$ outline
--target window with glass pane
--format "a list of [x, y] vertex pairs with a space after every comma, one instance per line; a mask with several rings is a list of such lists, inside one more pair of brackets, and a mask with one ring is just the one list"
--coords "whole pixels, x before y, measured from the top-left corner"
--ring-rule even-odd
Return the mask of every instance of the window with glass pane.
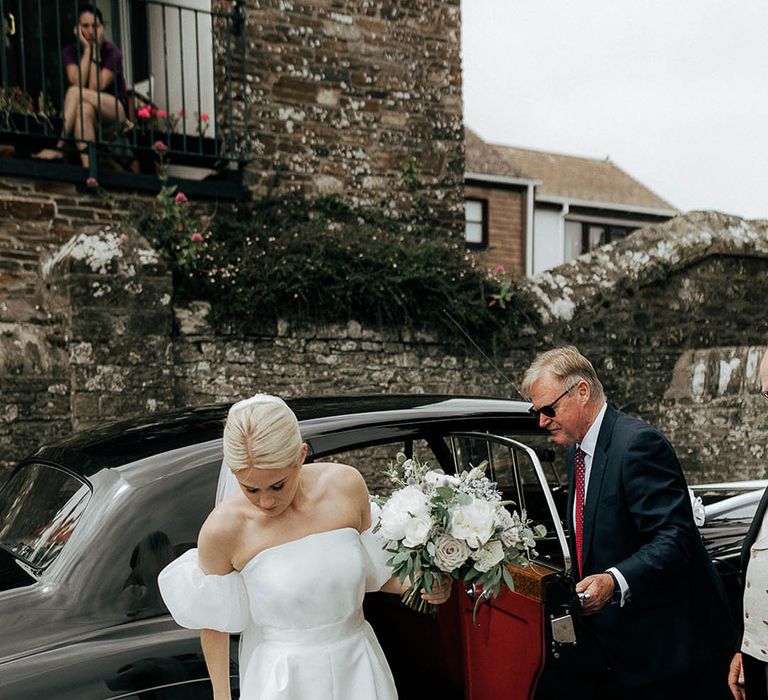
[[34, 463], [26, 465], [14, 473], [0, 492], [0, 517], [3, 523], [0, 529], [0, 546], [18, 557], [34, 568], [41, 570], [47, 567], [56, 557], [68, 540], [86, 507], [91, 494], [90, 488], [74, 476], [62, 470], [40, 464]]
[[567, 262], [576, 258], [584, 252], [583, 245], [582, 224], [579, 222], [565, 220], [565, 254], [564, 261]]
[[601, 226], [589, 226], [589, 237], [588, 250], [591, 251], [607, 242], [605, 228]]
[[465, 238], [467, 243], [473, 245], [485, 245], [485, 239], [484, 202], [480, 200], [467, 199], [465, 202]]

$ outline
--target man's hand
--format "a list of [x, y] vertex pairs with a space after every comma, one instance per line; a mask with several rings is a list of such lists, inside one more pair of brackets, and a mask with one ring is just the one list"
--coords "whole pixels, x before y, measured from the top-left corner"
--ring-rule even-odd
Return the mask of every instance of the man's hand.
[[733, 657], [730, 666], [728, 677], [728, 684], [733, 696], [735, 700], [746, 700], [743, 669], [742, 654], [738, 652]]
[[606, 573], [601, 574], [591, 575], [579, 581], [576, 585], [576, 592], [585, 594], [582, 599], [582, 614], [587, 615], [594, 614], [600, 610], [611, 600], [614, 589], [614, 584], [613, 577]]

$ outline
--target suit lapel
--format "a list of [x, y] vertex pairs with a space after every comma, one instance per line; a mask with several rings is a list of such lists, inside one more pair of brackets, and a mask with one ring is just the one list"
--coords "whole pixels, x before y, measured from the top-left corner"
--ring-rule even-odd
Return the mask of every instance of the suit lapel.
[[618, 414], [616, 410], [608, 406], [604, 415], [598, 436], [597, 442], [591, 465], [586, 499], [583, 514], [583, 545], [582, 560], [586, 568], [593, 536], [596, 513], [608, 461], [608, 448]]

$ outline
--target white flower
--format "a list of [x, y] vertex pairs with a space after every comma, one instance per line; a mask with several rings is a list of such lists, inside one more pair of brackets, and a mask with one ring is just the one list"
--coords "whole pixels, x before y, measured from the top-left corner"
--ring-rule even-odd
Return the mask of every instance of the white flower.
[[441, 570], [445, 572], [450, 573], [465, 563], [470, 554], [470, 550], [464, 541], [445, 534], [436, 539], [435, 545], [434, 564]]
[[434, 470], [429, 470], [424, 476], [424, 482], [429, 485], [435, 488], [443, 486], [455, 486], [459, 484], [459, 480], [454, 476], [445, 474]]
[[463, 539], [468, 545], [474, 549], [481, 547], [488, 541], [492, 534], [494, 526], [495, 504], [474, 498], [470, 504], [454, 506], [450, 510], [450, 527], [449, 534], [459, 539]]
[[425, 544], [434, 523], [430, 515], [420, 514], [409, 519], [405, 526], [404, 530], [405, 536], [403, 540], [403, 544], [408, 547], [416, 547]]
[[482, 572], [486, 572], [504, 559], [504, 549], [502, 543], [497, 540], [493, 540], [477, 551], [472, 553], [472, 557], [475, 561], [474, 568]]
[[703, 526], [705, 524], [706, 514], [705, 508], [702, 501], [702, 498], [695, 496], [693, 490], [689, 488], [689, 495], [691, 502], [695, 524], [699, 527]]
[[429, 518], [427, 497], [418, 486], [407, 486], [393, 493], [382, 509], [380, 520], [380, 535], [387, 540], [396, 541], [402, 540], [406, 535], [406, 528], [412, 518], [421, 519]]
[[494, 520], [494, 526], [502, 528], [505, 530], [512, 528], [515, 524], [513, 517], [503, 506], [497, 505], [496, 508]]

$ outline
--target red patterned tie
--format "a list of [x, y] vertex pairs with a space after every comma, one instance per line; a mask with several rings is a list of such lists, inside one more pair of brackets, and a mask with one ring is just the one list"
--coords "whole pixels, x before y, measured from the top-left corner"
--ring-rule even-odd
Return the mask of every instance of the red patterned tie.
[[579, 447], [576, 451], [574, 462], [575, 470], [575, 502], [574, 523], [575, 545], [577, 560], [577, 573], [579, 580], [582, 576], [582, 554], [583, 532], [583, 510], [585, 494], [585, 475], [586, 471], [585, 458], [586, 453]]

